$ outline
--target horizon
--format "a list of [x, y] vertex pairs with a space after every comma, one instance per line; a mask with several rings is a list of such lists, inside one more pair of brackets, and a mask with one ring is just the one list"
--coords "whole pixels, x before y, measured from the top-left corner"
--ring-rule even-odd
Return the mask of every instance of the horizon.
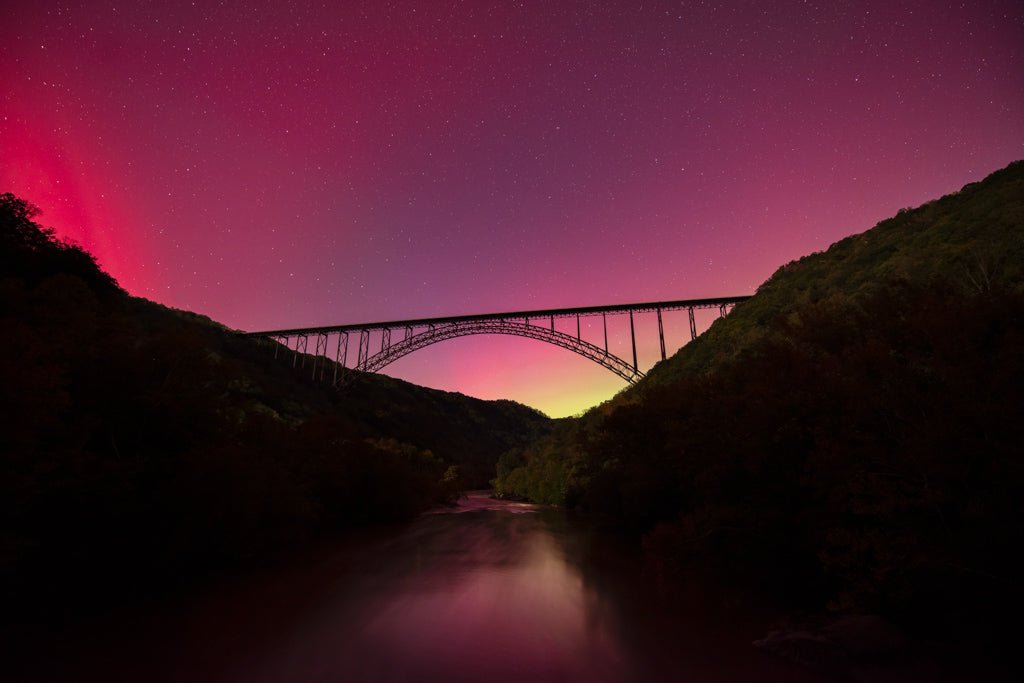
[[[1017, 2], [989, 2], [949, 9], [915, 1], [816, 8], [793, 2], [753, 12], [728, 3], [717, 9], [656, 2], [639, 9], [628, 3], [565, 3], [535, 8], [472, 1], [459, 11], [404, 2], [366, 7], [125, 7], [16, 2], [9, 10], [13, 34], [0, 57], [5, 109], [0, 124], [6, 161], [0, 172], [2, 187], [40, 207], [40, 222], [87, 249], [129, 292], [245, 330], [750, 294], [781, 265], [868, 229], [901, 209], [937, 199], [1024, 157], [1024, 9]], [[510, 398], [556, 417], [577, 414], [626, 388], [623, 381], [590, 361], [537, 341], [506, 337], [462, 338], [419, 351], [389, 366], [384, 373], [415, 383], [486, 399]], [[637, 338], [642, 370], [659, 357], [654, 321], [637, 318]], [[668, 314], [665, 323], [670, 355], [689, 337], [685, 322]]]

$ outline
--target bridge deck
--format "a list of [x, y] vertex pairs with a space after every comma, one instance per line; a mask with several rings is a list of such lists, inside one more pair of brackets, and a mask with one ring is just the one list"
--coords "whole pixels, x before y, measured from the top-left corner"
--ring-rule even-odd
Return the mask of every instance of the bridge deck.
[[454, 323], [462, 323], [491, 320], [542, 319], [595, 316], [600, 314], [713, 308], [737, 304], [750, 298], [749, 296], [724, 297], [597, 306], [510, 312], [403, 320], [341, 325], [334, 325], [249, 332], [244, 335], [263, 337], [305, 335], [410, 327], [421, 327]]

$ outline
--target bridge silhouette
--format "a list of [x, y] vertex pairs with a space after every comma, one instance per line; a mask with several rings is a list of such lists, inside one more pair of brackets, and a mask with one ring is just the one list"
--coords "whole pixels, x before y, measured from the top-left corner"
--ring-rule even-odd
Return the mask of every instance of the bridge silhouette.
[[[656, 312], [661, 358], [666, 358], [663, 312], [687, 310], [691, 340], [697, 337], [695, 311], [701, 309], [717, 309], [721, 317], [749, 296], [728, 297], [511, 312], [298, 328], [242, 333], [246, 336], [273, 342], [275, 358], [284, 350], [290, 352], [293, 367], [303, 368], [310, 357], [313, 379], [327, 380], [328, 365], [332, 366], [330, 381], [336, 386], [345, 382], [351, 371], [377, 372], [391, 363], [417, 350], [445, 340], [471, 335], [498, 334], [531, 338], [565, 348], [599, 364], [633, 385], [644, 376], [637, 361], [635, 313]], [[629, 315], [632, 363], [608, 351], [608, 316]], [[581, 331], [581, 319], [601, 316], [603, 331], [603, 346], [584, 340]], [[555, 319], [576, 318], [576, 336], [555, 329]], [[350, 335], [359, 335], [354, 364], [348, 368]], [[371, 350], [371, 335], [379, 331], [379, 345], [375, 342], [376, 352]], [[331, 337], [335, 337], [334, 359], [328, 357]], [[309, 350], [309, 337], [316, 339], [313, 354]]]

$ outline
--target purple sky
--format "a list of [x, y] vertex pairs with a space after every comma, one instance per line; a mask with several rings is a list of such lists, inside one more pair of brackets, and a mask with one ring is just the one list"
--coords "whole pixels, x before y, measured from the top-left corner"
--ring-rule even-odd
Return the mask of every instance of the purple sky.
[[[1024, 4], [1016, 0], [946, 4], [939, 2], [396, 2], [54, 3], [4, 2], [5, 34], [0, 51], [0, 186], [41, 206], [42, 221], [90, 249], [130, 292], [249, 329], [751, 293], [775, 268], [897, 212], [956, 189], [1024, 156]], [[478, 396], [515, 398], [556, 415], [570, 414], [609, 397], [625, 383], [588, 360], [533, 340], [488, 337], [455, 340], [418, 352], [387, 368], [389, 374]], [[657, 328], [641, 320], [642, 365], [656, 358]], [[670, 345], [686, 337], [685, 317], [669, 317]]]

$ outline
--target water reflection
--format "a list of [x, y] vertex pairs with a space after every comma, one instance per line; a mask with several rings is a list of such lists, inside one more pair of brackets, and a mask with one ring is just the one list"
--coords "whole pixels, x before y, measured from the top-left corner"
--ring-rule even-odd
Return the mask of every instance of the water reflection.
[[579, 572], [567, 562], [548, 517], [529, 504], [494, 502], [482, 494], [473, 494], [448, 513], [424, 516], [406, 533], [378, 546], [365, 555], [364, 571], [338, 585], [286, 646], [252, 662], [240, 678], [248, 680], [479, 681], [620, 681], [628, 669], [622, 649], [602, 615], [601, 598], [587, 589]]
[[473, 493], [451, 508], [424, 515], [409, 526], [334, 546], [312, 557], [299, 558], [290, 566], [226, 583], [208, 594], [172, 608], [120, 616], [83, 637], [48, 644], [46, 653], [28, 654], [32, 675], [24, 680], [114, 680], [244, 682], [352, 682], [587, 681], [803, 681], [815, 678], [751, 647], [750, 642], [764, 633], [764, 623], [743, 624], [750, 610], [722, 609], [723, 601], [663, 605], [663, 593], [645, 577], [637, 557], [610, 538], [589, 533], [558, 510], [490, 499], [486, 493]]

